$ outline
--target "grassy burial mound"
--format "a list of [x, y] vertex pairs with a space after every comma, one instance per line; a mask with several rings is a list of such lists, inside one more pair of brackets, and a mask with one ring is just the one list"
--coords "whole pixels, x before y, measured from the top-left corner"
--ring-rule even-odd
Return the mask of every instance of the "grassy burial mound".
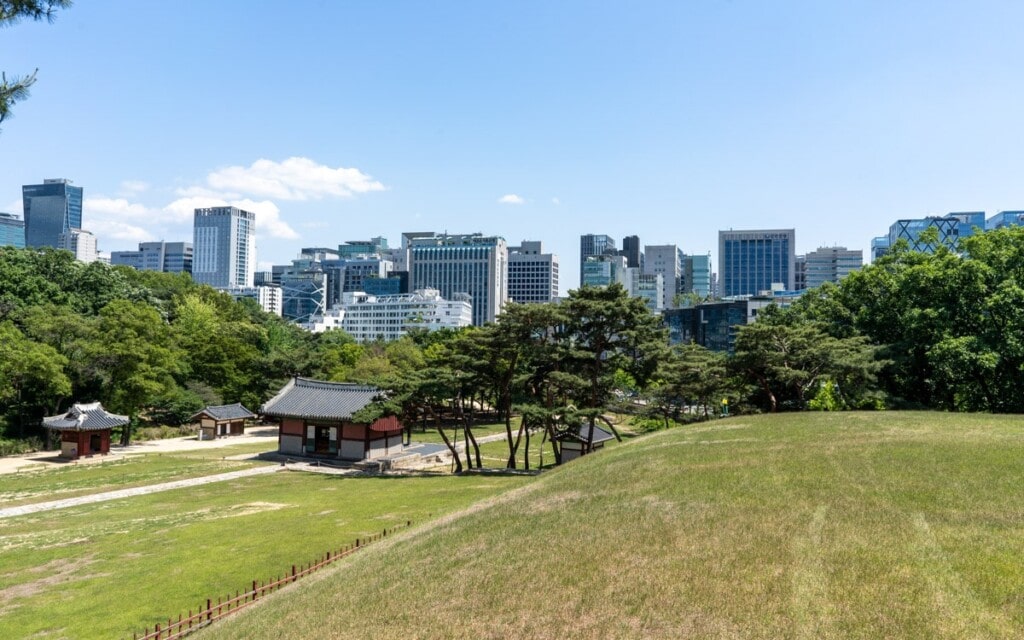
[[202, 638], [397, 638], [784, 638], [1024, 638], [1024, 421], [1017, 417], [910, 413], [861, 413], [743, 417], [660, 433], [573, 463], [465, 513], [396, 537], [203, 632]]

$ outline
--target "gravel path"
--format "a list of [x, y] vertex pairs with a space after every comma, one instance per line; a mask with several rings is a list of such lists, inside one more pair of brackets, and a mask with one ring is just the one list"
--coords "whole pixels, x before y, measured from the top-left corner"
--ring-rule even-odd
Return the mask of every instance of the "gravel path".
[[53, 501], [0, 509], [0, 519], [100, 502], [194, 486], [277, 472], [283, 468], [275, 464], [238, 471], [125, 489]]

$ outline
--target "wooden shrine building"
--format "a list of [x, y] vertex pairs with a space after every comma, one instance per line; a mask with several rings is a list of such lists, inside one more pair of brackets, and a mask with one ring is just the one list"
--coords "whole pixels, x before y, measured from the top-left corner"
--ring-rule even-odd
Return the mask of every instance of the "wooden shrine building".
[[43, 424], [45, 428], [59, 431], [61, 436], [61, 457], [69, 459], [109, 454], [112, 428], [126, 425], [130, 422], [129, 417], [108, 413], [98, 401], [93, 403], [77, 403], [65, 414], [43, 418]]
[[239, 403], [228, 405], [208, 406], [190, 418], [194, 421], [198, 420], [200, 424], [198, 440], [211, 440], [224, 436], [244, 435], [245, 420], [257, 417], [253, 413]]
[[382, 390], [372, 386], [348, 383], [321, 381], [297, 377], [287, 383], [278, 394], [263, 405], [261, 412], [264, 417], [279, 420], [279, 450], [280, 454], [330, 458], [348, 461], [373, 460], [403, 452], [402, 425], [395, 416], [380, 417], [369, 424], [353, 422], [352, 415], [384, 396]]
[[603, 448], [605, 443], [616, 438], [613, 434], [606, 430], [594, 425], [591, 439], [589, 422], [582, 422], [578, 429], [570, 429], [555, 436], [556, 440], [560, 442], [561, 456], [561, 463], [565, 463]]

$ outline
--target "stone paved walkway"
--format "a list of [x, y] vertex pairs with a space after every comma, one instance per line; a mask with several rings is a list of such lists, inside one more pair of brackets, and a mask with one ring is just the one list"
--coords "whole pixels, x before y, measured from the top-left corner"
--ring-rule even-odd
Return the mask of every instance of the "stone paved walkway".
[[281, 470], [285, 467], [273, 465], [267, 465], [244, 470], [138, 487], [105, 492], [72, 498], [0, 509], [0, 519], [70, 507], [177, 489], [230, 480], [251, 476], [273, 473]]

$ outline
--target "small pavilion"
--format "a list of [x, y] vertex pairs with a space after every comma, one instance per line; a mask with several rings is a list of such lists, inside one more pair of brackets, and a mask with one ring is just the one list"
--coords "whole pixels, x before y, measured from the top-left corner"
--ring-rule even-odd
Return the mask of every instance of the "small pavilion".
[[584, 422], [576, 429], [570, 429], [555, 436], [556, 440], [560, 442], [562, 464], [603, 448], [606, 442], [615, 439], [614, 435], [608, 431], [595, 425], [591, 437], [589, 423]]
[[246, 419], [254, 419], [256, 415], [239, 403], [229, 405], [208, 406], [191, 417], [192, 421], [200, 421], [199, 440], [212, 440], [222, 436], [244, 435], [244, 427]]
[[402, 426], [396, 416], [383, 416], [369, 423], [361, 423], [353, 421], [353, 414], [385, 396], [383, 391], [372, 386], [358, 384], [322, 381], [297, 377], [289, 381], [281, 391], [261, 407], [263, 417], [279, 419], [279, 450], [280, 454], [328, 458], [349, 461], [373, 460], [403, 452]]
[[60, 457], [73, 460], [77, 458], [109, 454], [112, 428], [125, 426], [131, 421], [128, 417], [107, 412], [98, 401], [93, 403], [75, 403], [66, 414], [42, 418], [44, 427], [61, 432], [61, 450]]

